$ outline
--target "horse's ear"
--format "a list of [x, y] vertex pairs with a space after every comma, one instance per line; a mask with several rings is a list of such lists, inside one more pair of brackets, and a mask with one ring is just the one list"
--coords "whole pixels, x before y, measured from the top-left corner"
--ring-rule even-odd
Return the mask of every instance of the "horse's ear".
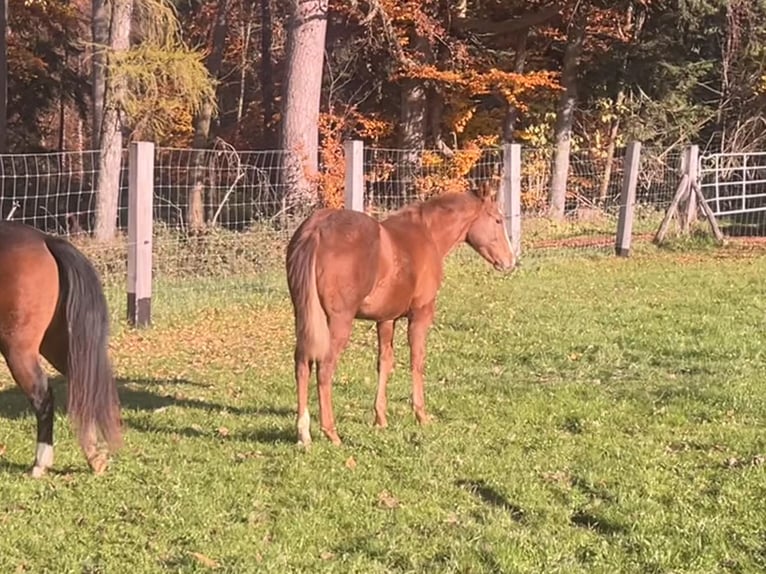
[[475, 194], [481, 199], [494, 201], [497, 197], [500, 185], [500, 178], [489, 178], [479, 182], [475, 191]]

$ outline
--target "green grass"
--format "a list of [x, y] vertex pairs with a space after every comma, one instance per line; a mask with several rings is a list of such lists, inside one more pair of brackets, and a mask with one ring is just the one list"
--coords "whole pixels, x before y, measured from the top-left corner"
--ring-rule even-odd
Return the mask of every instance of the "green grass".
[[[575, 259], [530, 258], [516, 274], [502, 277], [463, 251], [450, 258], [428, 349], [426, 400], [434, 424], [420, 429], [411, 417], [404, 325], [397, 332], [397, 366], [389, 390], [389, 429], [371, 428], [375, 380], [374, 325], [359, 321], [336, 378], [334, 400], [342, 447], [336, 448], [317, 435], [316, 405], [312, 391], [314, 443], [307, 452], [295, 446], [291, 310], [281, 271], [265, 272], [252, 281], [180, 282], [157, 278], [154, 328], [135, 332], [122, 325], [124, 294], [117, 288], [108, 292], [114, 308], [113, 354], [124, 410], [127, 442], [104, 477], [89, 474], [61, 409], [56, 416], [56, 471], [38, 482], [22, 474], [32, 461], [34, 421], [3, 371], [0, 395], [0, 566], [2, 572], [477, 572], [761, 572], [766, 566], [766, 355], [766, 257], [732, 248], [691, 253], [642, 248], [629, 260], [602, 255]], [[57, 398], [63, 404], [64, 387], [57, 383]]]

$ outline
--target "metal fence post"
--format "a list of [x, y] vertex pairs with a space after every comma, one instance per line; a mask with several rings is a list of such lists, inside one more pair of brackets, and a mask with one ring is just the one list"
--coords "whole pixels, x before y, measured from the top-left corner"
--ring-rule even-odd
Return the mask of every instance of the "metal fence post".
[[630, 254], [637, 182], [640, 164], [641, 141], [631, 141], [626, 150], [624, 164], [623, 183], [620, 198], [620, 207], [615, 249], [617, 256], [628, 257]]
[[136, 327], [145, 327], [151, 325], [152, 259], [153, 198], [154, 168], [154, 144], [150, 142], [131, 142], [129, 149], [128, 236], [127, 316], [129, 325]]
[[364, 173], [363, 156], [364, 146], [362, 141], [358, 140], [348, 140], [344, 142], [345, 168], [345, 208], [362, 212], [364, 211]]
[[521, 256], [521, 145], [505, 143], [503, 147], [503, 173], [501, 182], [502, 204], [506, 219], [505, 223], [512, 248], [517, 259]]

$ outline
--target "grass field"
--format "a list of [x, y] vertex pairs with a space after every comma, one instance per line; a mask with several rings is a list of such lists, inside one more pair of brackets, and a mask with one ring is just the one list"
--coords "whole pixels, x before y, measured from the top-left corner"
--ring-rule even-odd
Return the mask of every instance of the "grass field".
[[[513, 276], [500, 276], [467, 252], [451, 256], [428, 349], [426, 400], [434, 424], [420, 429], [411, 415], [404, 329], [398, 326], [396, 371], [389, 389], [389, 429], [371, 428], [375, 380], [374, 325], [359, 322], [335, 380], [335, 410], [344, 446], [335, 448], [317, 434], [315, 394], [311, 392], [315, 442], [307, 452], [295, 446], [291, 309], [281, 273], [263, 274], [257, 280], [227, 286], [158, 281], [154, 328], [136, 333], [122, 326], [124, 293], [110, 289], [114, 313], [113, 355], [124, 409], [127, 442], [104, 477], [90, 475], [61, 409], [56, 416], [56, 470], [39, 482], [23, 475], [32, 461], [34, 420], [3, 370], [0, 385], [0, 572], [567, 572], [762, 572], [766, 566], [766, 254], [738, 249], [658, 252], [648, 247], [631, 257], [532, 258]], [[64, 384], [56, 384], [58, 403], [63, 404]]]

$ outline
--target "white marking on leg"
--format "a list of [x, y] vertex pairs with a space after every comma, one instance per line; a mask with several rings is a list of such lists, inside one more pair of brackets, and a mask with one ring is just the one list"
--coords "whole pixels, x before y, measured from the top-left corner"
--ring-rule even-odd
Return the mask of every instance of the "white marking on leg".
[[33, 477], [38, 478], [45, 474], [46, 470], [53, 465], [53, 446], [45, 443], [37, 443], [35, 462], [35, 466], [32, 470]]
[[299, 439], [299, 442], [304, 445], [307, 445], [311, 443], [310, 428], [310, 417], [308, 409], [305, 409], [298, 419], [297, 427]]

